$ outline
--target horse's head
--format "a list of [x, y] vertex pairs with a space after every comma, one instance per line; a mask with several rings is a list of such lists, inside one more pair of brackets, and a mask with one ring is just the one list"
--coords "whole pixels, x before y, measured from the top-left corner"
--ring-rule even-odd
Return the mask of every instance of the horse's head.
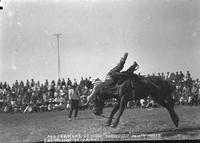
[[88, 105], [91, 100], [95, 101], [94, 102], [93, 113], [96, 115], [101, 115], [103, 112], [104, 103], [105, 99], [104, 100], [101, 93], [100, 95], [100, 90], [101, 90], [100, 86], [101, 82], [97, 83], [96, 83], [91, 94], [87, 97], [87, 101], [85, 105]]
[[105, 101], [102, 96], [98, 95], [97, 94], [94, 98], [94, 102], [93, 113], [96, 115], [101, 116], [99, 115], [103, 114], [103, 109], [105, 104], [104, 103]]

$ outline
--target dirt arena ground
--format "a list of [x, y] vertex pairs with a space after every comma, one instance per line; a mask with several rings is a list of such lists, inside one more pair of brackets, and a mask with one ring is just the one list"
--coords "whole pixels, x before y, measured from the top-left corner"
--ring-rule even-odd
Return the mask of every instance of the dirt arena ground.
[[177, 129], [172, 122], [168, 112], [163, 108], [155, 108], [150, 110], [144, 109], [126, 109], [122, 117], [119, 125], [115, 128], [108, 127], [104, 127], [105, 122], [111, 110], [111, 108], [104, 109], [104, 113], [105, 117], [98, 117], [94, 116], [90, 110], [80, 111], [79, 116], [77, 120], [68, 121], [67, 115], [69, 111], [51, 112], [38, 113], [24, 114], [18, 113], [12, 114], [0, 113], [0, 143], [9, 142], [26, 142], [49, 141], [77, 141], [98, 140], [102, 141], [104, 140], [108, 141], [109, 140], [161, 140], [165, 139], [169, 140], [190, 139], [200, 139], [200, 107], [179, 106], [175, 108], [175, 109], [180, 119], [179, 127]]

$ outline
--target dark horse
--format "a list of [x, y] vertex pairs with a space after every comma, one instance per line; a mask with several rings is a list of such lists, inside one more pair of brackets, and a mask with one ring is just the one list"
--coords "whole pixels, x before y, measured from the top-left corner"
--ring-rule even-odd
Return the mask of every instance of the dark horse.
[[[151, 76], [149, 77], [139, 77], [135, 81], [135, 78], [131, 77], [130, 77], [122, 82], [118, 82], [115, 87], [111, 88], [109, 87], [105, 87], [103, 82], [96, 87], [97, 93], [93, 98], [94, 98], [94, 102], [93, 113], [96, 115], [100, 115], [103, 113], [103, 109], [105, 100], [113, 98], [117, 99], [117, 103], [114, 107], [112, 111], [106, 124], [106, 126], [110, 126], [115, 127], [118, 125], [120, 118], [129, 100], [136, 100], [146, 98], [147, 96], [151, 96], [154, 101], [155, 101], [162, 106], [166, 108], [169, 112], [172, 120], [176, 127], [178, 126], [179, 119], [177, 115], [174, 110], [174, 102], [172, 98], [172, 97], [174, 90], [173, 86], [167, 81], [157, 76]], [[112, 123], [113, 116], [114, 116], [117, 111], [118, 111], [116, 120]]]

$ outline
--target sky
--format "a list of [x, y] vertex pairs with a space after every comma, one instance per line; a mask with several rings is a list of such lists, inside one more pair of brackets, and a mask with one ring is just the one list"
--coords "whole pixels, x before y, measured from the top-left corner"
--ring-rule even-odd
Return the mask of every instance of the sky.
[[4, 7], [0, 12], [0, 81], [5, 81], [12, 83], [16, 80], [24, 80], [33, 78], [42, 82], [46, 79], [53, 80], [57, 80], [58, 75], [57, 44], [55, 33], [61, 33], [60, 44], [61, 78], [77, 78], [78, 81], [81, 77], [103, 78], [109, 70], [117, 64], [125, 52], [129, 53], [124, 69], [125, 70], [136, 61], [141, 66], [137, 72], [145, 75], [154, 73], [183, 71], [184, 74], [188, 69], [193, 78], [200, 78], [200, 11], [199, 7], [200, 0], [47, 0], [2, 0]]

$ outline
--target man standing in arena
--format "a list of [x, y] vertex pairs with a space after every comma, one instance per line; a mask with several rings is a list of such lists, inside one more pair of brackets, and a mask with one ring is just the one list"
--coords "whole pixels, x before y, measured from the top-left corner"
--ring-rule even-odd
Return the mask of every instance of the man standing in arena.
[[69, 90], [69, 94], [68, 92], [69, 96], [69, 100], [71, 104], [71, 108], [69, 113], [68, 120], [71, 121], [71, 118], [73, 110], [75, 109], [74, 119], [75, 118], [76, 120], [78, 113], [78, 109], [80, 97], [80, 94], [78, 90], [78, 86], [76, 85], [72, 85], [70, 89]]

